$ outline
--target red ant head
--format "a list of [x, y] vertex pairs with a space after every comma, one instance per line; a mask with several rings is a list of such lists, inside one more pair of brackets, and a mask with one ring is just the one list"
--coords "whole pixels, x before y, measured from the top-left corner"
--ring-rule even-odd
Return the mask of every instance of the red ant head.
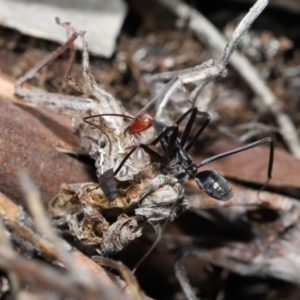
[[127, 130], [132, 134], [141, 132], [146, 130], [152, 126], [153, 117], [151, 115], [144, 113], [141, 114], [134, 118], [130, 125], [126, 128], [126, 132]]

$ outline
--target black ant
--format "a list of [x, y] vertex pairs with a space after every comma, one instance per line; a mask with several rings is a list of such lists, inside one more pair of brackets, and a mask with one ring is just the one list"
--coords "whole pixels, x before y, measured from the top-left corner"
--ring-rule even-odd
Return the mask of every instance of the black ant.
[[[142, 144], [135, 146], [129, 151], [115, 171], [111, 169], [105, 172], [105, 176], [101, 177], [102, 181], [99, 184], [107, 198], [112, 193], [117, 196], [117, 189], [113, 181], [113, 177], [119, 172], [126, 161], [135, 150], [139, 147], [146, 151], [154, 161], [160, 163], [162, 172], [180, 179], [184, 177], [187, 173], [191, 174], [199, 187], [207, 194], [214, 199], [224, 201], [230, 199], [233, 195], [231, 187], [223, 177], [214, 170], [206, 170], [198, 173], [198, 168], [218, 159], [240, 152], [250, 149], [265, 143], [270, 143], [270, 150], [268, 168], [267, 174], [268, 178], [262, 189], [268, 184], [272, 176], [272, 170], [274, 155], [274, 146], [272, 138], [268, 137], [249, 144], [208, 158], [197, 164], [196, 164], [188, 153], [206, 127], [212, 119], [208, 113], [199, 111], [197, 107], [192, 107], [179, 118], [173, 125], [169, 126], [151, 117], [151, 123], [158, 137], [149, 144]], [[147, 252], [134, 268], [133, 274], [139, 266], [153, 250], [159, 242], [162, 237], [162, 233], [169, 219], [167, 218], [156, 240]], [[205, 118], [204, 122], [189, 143], [186, 145], [189, 136], [197, 116], [201, 116]], [[143, 120], [139, 123], [139, 117], [131, 118], [132, 120], [131, 124], [125, 130], [135, 134], [137, 127], [141, 131]], [[180, 140], [178, 140], [179, 128], [179, 124], [189, 115], [190, 115]], [[148, 146], [155, 146], [159, 141], [164, 153], [164, 157]], [[176, 201], [171, 209], [175, 209]]]
[[[126, 117], [132, 119], [131, 124], [124, 130], [133, 133], [137, 133], [145, 130], [152, 126], [158, 136], [149, 144], [141, 144], [133, 147], [126, 155], [115, 171], [111, 169], [105, 172], [102, 176], [99, 184], [109, 201], [113, 201], [117, 196], [117, 189], [113, 182], [113, 177], [119, 172], [126, 161], [132, 154], [139, 147], [148, 153], [153, 160], [161, 164], [162, 172], [180, 179], [184, 177], [188, 171], [191, 174], [200, 188], [211, 197], [218, 200], [226, 200], [232, 198], [232, 190], [225, 179], [214, 170], [209, 170], [198, 172], [198, 168], [218, 159], [240, 152], [247, 150], [265, 143], [270, 143], [270, 151], [268, 168], [267, 181], [263, 187], [265, 187], [271, 178], [274, 153], [274, 146], [271, 137], [265, 138], [252, 143], [208, 158], [197, 164], [196, 164], [188, 153], [192, 146], [194, 145], [198, 138], [210, 122], [211, 118], [208, 113], [199, 111], [197, 107], [192, 107], [186, 112], [172, 125], [168, 126], [162, 122], [158, 121], [147, 114], [138, 114], [135, 118], [124, 115], [106, 114], [86, 117], [85, 120], [90, 118], [104, 116], [115, 116]], [[190, 142], [186, 145], [189, 136], [197, 115], [205, 118], [204, 122]], [[179, 142], [178, 138], [179, 131], [178, 126], [189, 114], [190, 116]], [[155, 146], [159, 141], [165, 154], [164, 157], [148, 146]], [[115, 197], [113, 200], [111, 194]]]

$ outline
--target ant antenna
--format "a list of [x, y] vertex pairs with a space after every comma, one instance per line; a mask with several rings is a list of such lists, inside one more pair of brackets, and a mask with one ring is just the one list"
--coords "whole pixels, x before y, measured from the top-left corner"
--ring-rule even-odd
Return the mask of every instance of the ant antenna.
[[83, 121], [97, 128], [98, 129], [105, 135], [109, 142], [109, 154], [111, 154], [112, 148], [112, 143], [108, 135], [100, 125], [98, 125], [93, 122], [87, 121], [89, 119], [106, 116], [113, 116], [118, 117], [127, 118], [132, 120], [129, 126], [128, 125], [124, 131], [124, 135], [128, 131], [132, 134], [139, 133], [146, 130], [152, 126], [153, 117], [149, 114], [143, 113], [135, 117], [130, 116], [122, 114], [106, 113], [108, 114], [99, 114], [93, 115], [86, 117], [83, 118]]

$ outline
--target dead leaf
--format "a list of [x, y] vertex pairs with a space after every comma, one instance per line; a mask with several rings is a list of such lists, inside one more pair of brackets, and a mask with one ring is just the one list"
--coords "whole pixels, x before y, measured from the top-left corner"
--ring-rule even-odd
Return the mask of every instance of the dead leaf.
[[[55, 148], [63, 142], [72, 144], [76, 143], [76, 139], [70, 129], [69, 124], [63, 125], [42, 112], [31, 108], [26, 108], [26, 111], [8, 102], [1, 100], [0, 105], [1, 131], [0, 129], [0, 161], [1, 165], [0, 176], [0, 190], [16, 202], [21, 203], [22, 195], [19, 185], [17, 174], [20, 169], [25, 169], [32, 177], [41, 191], [43, 202], [46, 203], [59, 191], [59, 187], [62, 182], [66, 183], [92, 181], [94, 180], [91, 170], [91, 168], [66, 154], [59, 153]], [[65, 123], [67, 119], [60, 117]]]
[[[260, 146], [212, 162], [201, 168], [201, 170], [210, 169], [215, 170], [225, 177], [247, 182], [259, 184], [264, 184], [267, 179], [267, 173], [269, 157], [269, 147], [265, 146]], [[287, 152], [279, 148], [275, 148], [272, 178], [269, 184], [270, 186], [283, 187], [293, 187], [300, 188], [300, 178], [299, 174], [300, 164], [300, 160], [295, 158]], [[195, 162], [198, 163], [202, 160], [211, 156], [240, 147], [242, 144], [226, 139], [219, 139], [208, 147], [206, 147], [202, 150], [200, 155], [192, 153]]]

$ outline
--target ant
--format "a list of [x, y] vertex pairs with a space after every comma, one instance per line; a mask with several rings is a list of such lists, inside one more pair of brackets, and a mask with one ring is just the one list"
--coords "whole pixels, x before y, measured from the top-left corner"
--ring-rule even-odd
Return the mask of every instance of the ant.
[[[266, 186], [272, 177], [272, 171], [274, 156], [274, 144], [272, 138], [268, 137], [238, 148], [218, 154], [208, 158], [197, 164], [193, 160], [193, 159], [188, 153], [201, 134], [209, 124], [211, 117], [208, 113], [200, 111], [194, 106], [185, 112], [173, 125], [169, 126], [151, 117], [151, 124], [158, 137], [149, 144], [140, 144], [131, 148], [115, 171], [111, 169], [105, 172], [105, 176], [101, 177], [102, 181], [99, 184], [107, 198], [112, 192], [117, 198], [118, 192], [112, 178], [119, 172], [126, 161], [137, 148], [141, 148], [148, 153], [152, 160], [160, 163], [162, 172], [165, 174], [172, 176], [180, 180], [185, 177], [187, 173], [191, 174], [199, 187], [209, 196], [217, 200], [224, 201], [230, 199], [233, 195], [232, 189], [223, 176], [212, 170], [207, 170], [198, 172], [199, 168], [215, 160], [247, 150], [266, 143], [270, 143], [270, 151], [267, 175], [268, 179], [260, 190]], [[170, 212], [161, 229], [156, 240], [144, 256], [139, 261], [133, 270], [133, 274], [140, 265], [150, 254], [162, 238], [162, 233], [172, 214], [172, 212], [176, 205], [176, 200], [171, 207]], [[130, 117], [132, 121], [130, 125], [124, 130], [133, 133], [143, 128], [144, 120], [137, 117], [134, 118]], [[197, 116], [204, 117], [204, 121], [194, 136], [187, 145], [187, 141]], [[179, 124], [189, 116], [180, 141], [178, 138], [179, 132]], [[163, 156], [149, 147], [155, 146], [159, 141], [164, 154]], [[149, 125], [145, 125], [145, 128]]]
[[[231, 56], [242, 37], [267, 4], [266, 0], [259, 0], [242, 20], [234, 32], [231, 38], [226, 44], [222, 55], [219, 60], [210, 60], [202, 64], [190, 69], [186, 69], [176, 73], [165, 73], [164, 76], [169, 76], [173, 77], [164, 87], [159, 94], [148, 103], [134, 118], [128, 116], [117, 114], [115, 116], [131, 118], [131, 122], [124, 132], [139, 133], [152, 126], [158, 136], [151, 144], [141, 144], [133, 147], [123, 159], [115, 171], [112, 169], [107, 170], [99, 179], [100, 183], [99, 186], [103, 186], [108, 191], [110, 186], [113, 190], [113, 194], [117, 197], [117, 191], [112, 178], [119, 172], [126, 161], [135, 150], [139, 147], [149, 154], [151, 158], [161, 164], [163, 172], [170, 174], [178, 178], [183, 178], [188, 171], [192, 175], [199, 187], [205, 191], [210, 196], [218, 200], [227, 200], [233, 195], [230, 187], [224, 178], [215, 171], [208, 171], [198, 172], [198, 168], [220, 158], [228, 156], [257, 146], [267, 142], [270, 143], [270, 151], [268, 171], [268, 179], [263, 187], [265, 187], [271, 178], [274, 152], [273, 140], [269, 137], [247, 145], [216, 155], [205, 160], [198, 164], [194, 163], [188, 152], [210, 121], [211, 117], [207, 113], [198, 111], [197, 107], [192, 108], [182, 115], [172, 126], [168, 126], [144, 114], [149, 107], [157, 100], [160, 95], [164, 93], [163, 99], [159, 109], [160, 111], [164, 107], [170, 96], [177, 86], [192, 82], [201, 81], [200, 88], [206, 81], [226, 76], [226, 66]], [[197, 115], [202, 115], [206, 120], [186, 147], [186, 143]], [[178, 142], [178, 126], [190, 113], [190, 118], [184, 130], [181, 140]], [[160, 142], [166, 157], [162, 156], [149, 147], [158, 144], [156, 143]], [[92, 116], [85, 118], [86, 123], [89, 118], [105, 116], [104, 114]], [[106, 116], [113, 116], [114, 114], [106, 114]], [[113, 201], [113, 196], [108, 200]]]
[[[158, 137], [148, 144], [141, 144], [127, 148], [132, 148], [126, 155], [115, 171], [111, 169], [105, 172], [102, 176], [99, 185], [109, 200], [110, 193], [117, 197], [117, 191], [115, 185], [112, 184], [113, 177], [119, 172], [126, 161], [137, 148], [141, 148], [155, 161], [161, 164], [161, 169], [163, 173], [181, 179], [188, 173], [192, 175], [198, 186], [207, 194], [211, 197], [217, 200], [229, 200], [232, 196], [232, 189], [224, 178], [214, 170], [209, 170], [198, 172], [199, 168], [215, 160], [247, 150], [265, 143], [270, 143], [270, 151], [268, 169], [268, 179], [263, 188], [267, 185], [272, 175], [272, 170], [274, 154], [274, 146], [272, 138], [268, 137], [238, 148], [218, 154], [204, 160], [197, 165], [188, 153], [206, 127], [209, 123], [211, 119], [210, 115], [205, 112], [199, 111], [197, 107], [192, 107], [179, 118], [173, 125], [169, 126], [153, 118], [147, 114], [139, 114], [135, 117], [126, 116], [124, 115], [108, 114], [96, 115], [99, 116], [113, 116], [126, 117], [132, 120], [131, 124], [125, 129], [125, 134], [128, 130], [131, 133], [137, 133], [145, 130], [152, 126]], [[198, 130], [195, 135], [187, 145], [186, 144], [197, 116], [201, 116], [205, 118], [204, 122]], [[179, 130], [179, 124], [190, 115], [180, 140], [178, 140]], [[165, 155], [162, 155], [150, 148], [150, 146], [155, 146], [159, 141]], [[89, 116], [84, 119], [92, 118], [96, 116]]]

